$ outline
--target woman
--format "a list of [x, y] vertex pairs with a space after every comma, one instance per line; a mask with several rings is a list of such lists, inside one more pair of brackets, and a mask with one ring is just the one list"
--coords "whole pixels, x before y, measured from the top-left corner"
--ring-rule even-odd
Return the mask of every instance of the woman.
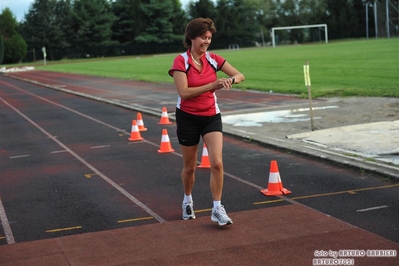
[[[221, 203], [224, 176], [224, 172], [222, 156], [223, 140], [221, 115], [217, 103], [215, 91], [223, 88], [227, 90], [234, 84], [244, 81], [244, 75], [239, 72], [222, 57], [216, 54], [207, 51], [216, 29], [212, 20], [208, 18], [198, 18], [189, 22], [186, 27], [184, 40], [184, 44], [187, 49], [185, 53], [178, 55], [175, 59], [169, 73], [174, 79], [178, 94], [178, 98], [176, 110], [177, 136], [181, 148], [183, 163], [181, 178], [184, 189], [183, 207], [183, 220], [195, 219], [193, 204], [192, 191], [195, 179], [195, 171], [197, 163], [197, 156], [199, 143], [201, 135], [207, 148], [210, 165], [210, 187], [213, 200], [213, 206], [211, 220], [219, 223], [220, 226], [228, 225], [233, 223]], [[220, 70], [226, 74], [228, 78], [218, 78], [216, 72]]]

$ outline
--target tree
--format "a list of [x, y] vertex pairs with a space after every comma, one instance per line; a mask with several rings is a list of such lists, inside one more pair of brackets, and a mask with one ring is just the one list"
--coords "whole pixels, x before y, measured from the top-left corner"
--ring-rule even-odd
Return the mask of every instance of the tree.
[[[113, 32], [113, 40], [117, 40], [120, 44], [132, 44], [139, 35], [144, 33], [149, 26], [151, 20], [147, 14], [142, 10], [142, 4], [147, 5], [151, 3], [147, 0], [117, 0], [112, 3], [112, 10], [117, 18], [112, 28]], [[182, 9], [180, 0], [171, 0], [172, 8], [171, 13], [167, 16], [170, 16], [169, 22], [171, 23], [173, 35], [180, 36], [175, 38], [182, 38], [187, 20], [185, 13]], [[164, 1], [158, 1], [157, 5], [161, 4], [165, 4]], [[156, 35], [160, 34], [156, 31]]]
[[182, 5], [180, 1], [181, 0], [172, 0], [173, 5], [172, 16], [171, 20], [173, 27], [173, 33], [182, 37], [181, 38], [183, 41], [183, 37], [186, 25], [188, 21], [185, 11], [182, 9]]
[[25, 41], [17, 31], [18, 25], [17, 21], [15, 17], [9, 8], [5, 8], [0, 15], [0, 36], [2, 36], [2, 40], [4, 48], [3, 49], [3, 56], [2, 60], [5, 63], [15, 63], [20, 61], [26, 55], [27, 51], [27, 46]]
[[237, 23], [239, 27], [238, 36], [240, 39], [240, 44], [246, 46], [250, 46], [254, 45], [255, 41], [255, 37], [259, 32], [259, 25], [257, 22], [257, 13], [258, 7], [254, 1], [248, 0], [235, 0], [234, 2], [233, 9], [237, 12], [236, 19], [241, 23]]
[[256, 33], [259, 33], [259, 27], [256, 18], [256, 14], [258, 7], [254, 1], [242, 0], [218, 0], [216, 6], [216, 14], [214, 20], [217, 31], [217, 33], [214, 37], [216, 47], [226, 48], [230, 44], [238, 44], [242, 46], [250, 46], [255, 43]]
[[110, 2], [107, 0], [74, 0], [73, 13], [71, 21], [71, 28], [75, 34], [71, 38], [71, 43], [77, 47], [90, 47], [105, 46], [115, 44], [112, 40], [112, 26], [116, 18], [112, 12]]
[[326, 8], [326, 18], [329, 30], [329, 35], [331, 39], [335, 39], [348, 38], [353, 37], [352, 33], [358, 29], [358, 24], [357, 15], [354, 9], [353, 1], [349, 0], [324, 0]]
[[147, 26], [146, 23], [144, 14], [141, 10], [141, 6], [142, 0], [115, 0], [112, 4], [112, 10], [116, 18], [116, 19], [112, 26], [113, 35], [112, 39], [117, 41], [122, 44], [132, 44], [137, 36], [144, 31]]
[[[365, 4], [364, 0], [353, 0], [353, 7], [356, 18], [355, 19], [355, 24], [357, 28], [352, 30], [352, 37], [365, 37], [366, 35], [366, 27], [365, 8]], [[396, 6], [399, 7], [399, 3], [397, 1]], [[381, 24], [382, 26], [382, 23], [378, 23]], [[396, 15], [398, 14], [397, 12]]]
[[257, 8], [255, 12], [256, 14], [256, 18], [257, 24], [259, 27], [260, 32], [259, 33], [259, 41], [266, 42], [270, 41], [271, 40], [270, 33], [271, 28], [277, 25], [278, 23], [278, 15], [275, 1], [271, 0], [254, 0], [255, 4]]
[[[215, 15], [212, 19], [214, 21], [217, 33], [216, 34], [213, 38], [215, 40], [225, 39], [228, 38], [234, 34], [234, 32], [231, 32], [232, 27], [236, 27], [232, 25], [229, 23], [235, 24], [235, 21], [229, 21], [233, 18], [234, 20], [233, 14], [230, 13], [232, 8], [228, 3], [227, 0], [218, 0], [216, 6], [215, 11], [216, 9]], [[220, 13], [223, 9], [223, 13], [221, 15]]]
[[17, 34], [17, 25], [18, 27], [17, 21], [11, 10], [9, 8], [5, 8], [0, 15], [0, 34], [6, 39], [10, 38], [14, 35]]
[[[189, 19], [192, 19], [200, 17], [214, 19], [216, 14], [215, 7], [215, 6], [212, 0], [199, 0], [197, 1], [190, 1], [189, 5], [188, 6], [188, 13]], [[226, 10], [224, 10], [222, 14], [226, 14]]]
[[21, 35], [17, 34], [15, 34], [10, 38], [4, 41], [5, 52], [4, 55], [4, 63], [8, 64], [20, 62], [27, 52], [27, 45]]
[[[56, 10], [57, 0], [35, 0], [32, 4], [26, 15], [25, 13], [25, 19], [21, 26], [21, 30], [23, 35], [27, 41], [28, 47], [32, 48], [41, 49], [43, 46], [49, 49], [62, 47], [61, 43], [62, 43], [64, 38], [64, 34], [59, 27], [59, 23], [57, 21], [57, 14]], [[52, 53], [50, 53], [50, 58], [52, 57]]]
[[72, 31], [70, 26], [72, 22], [72, 5], [71, 0], [57, 0], [54, 9], [54, 13], [55, 17], [54, 21], [54, 25], [57, 30], [54, 32], [57, 34], [56, 43], [53, 43], [55, 48], [61, 49], [63, 48], [67, 48], [71, 46], [71, 37], [75, 33]]
[[2, 64], [4, 59], [4, 43], [2, 35], [0, 33], [0, 64]]
[[142, 12], [145, 14], [145, 19], [147, 27], [145, 29], [140, 35], [135, 38], [135, 41], [141, 43], [172, 43], [181, 40], [181, 36], [174, 34], [172, 21], [174, 17], [174, 9], [172, 1], [175, 0], [150, 0], [147, 2], [142, 2], [141, 7]]
[[326, 21], [326, 9], [325, 5], [323, 1], [315, 0], [305, 0], [302, 5], [305, 9], [303, 13], [304, 16], [306, 16], [306, 23], [309, 24], [324, 24]]

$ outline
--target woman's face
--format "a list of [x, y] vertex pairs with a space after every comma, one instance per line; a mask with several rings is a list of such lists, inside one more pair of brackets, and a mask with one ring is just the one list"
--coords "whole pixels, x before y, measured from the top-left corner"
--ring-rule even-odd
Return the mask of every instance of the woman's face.
[[207, 31], [204, 35], [196, 37], [196, 38], [191, 40], [192, 44], [191, 46], [191, 50], [196, 52], [197, 53], [205, 53], [207, 50], [211, 42], [212, 37], [212, 33], [209, 31]]

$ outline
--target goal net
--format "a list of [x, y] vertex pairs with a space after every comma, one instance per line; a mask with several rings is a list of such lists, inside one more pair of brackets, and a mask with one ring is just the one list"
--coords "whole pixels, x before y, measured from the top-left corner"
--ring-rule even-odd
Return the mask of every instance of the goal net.
[[325, 41], [325, 43], [328, 43], [328, 33], [326, 24], [316, 24], [312, 25], [289, 26], [283, 27], [273, 27], [271, 31], [271, 35], [273, 47], [279, 44], [291, 44], [300, 43], [321, 41]]

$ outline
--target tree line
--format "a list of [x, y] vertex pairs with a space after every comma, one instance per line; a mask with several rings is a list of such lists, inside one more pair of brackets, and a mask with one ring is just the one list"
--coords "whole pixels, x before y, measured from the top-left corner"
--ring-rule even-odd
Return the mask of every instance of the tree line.
[[[329, 39], [356, 38], [365, 37], [366, 26], [365, 11], [367, 0], [202, 0], [191, 0], [185, 10], [179, 0], [34, 0], [21, 22], [17, 22], [10, 9], [6, 8], [0, 14], [0, 63], [14, 63], [23, 60], [37, 60], [36, 55], [45, 46], [50, 60], [86, 56], [107, 56], [169, 52], [175, 52], [184, 49], [182, 43], [185, 26], [190, 19], [198, 17], [208, 17], [214, 20], [217, 30], [212, 43], [212, 48], [226, 48], [230, 44], [237, 44], [241, 47], [247, 47], [270, 40], [269, 30], [274, 27], [314, 24], [327, 24]], [[304, 36], [303, 31], [293, 30], [282, 34], [291, 42], [297, 41], [304, 42], [313, 36]], [[374, 21], [373, 12], [369, 12], [369, 22]]]

